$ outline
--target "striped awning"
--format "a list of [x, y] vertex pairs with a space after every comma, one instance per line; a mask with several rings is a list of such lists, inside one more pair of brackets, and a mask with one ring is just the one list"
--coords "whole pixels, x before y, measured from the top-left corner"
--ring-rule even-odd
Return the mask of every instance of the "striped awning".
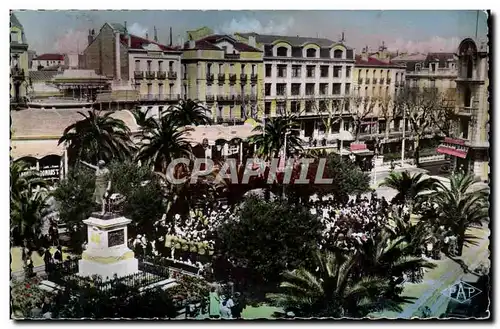
[[468, 148], [469, 147], [457, 148], [445, 145], [441, 145], [435, 150], [439, 153], [453, 156], [463, 158], [467, 158]]

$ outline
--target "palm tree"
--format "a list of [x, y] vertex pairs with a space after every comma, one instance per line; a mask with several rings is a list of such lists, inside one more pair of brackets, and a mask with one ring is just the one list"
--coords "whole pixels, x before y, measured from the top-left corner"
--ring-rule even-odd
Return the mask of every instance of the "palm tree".
[[286, 137], [287, 154], [289, 154], [302, 149], [299, 137], [293, 133], [298, 127], [297, 123], [294, 121], [294, 117], [277, 117], [268, 119], [264, 126], [260, 125], [254, 128], [254, 131], [260, 133], [249, 138], [250, 144], [253, 144], [257, 146], [257, 155], [268, 158], [277, 157], [284, 146]]
[[399, 193], [393, 198], [392, 202], [400, 205], [407, 204], [410, 208], [410, 213], [411, 213], [413, 206], [418, 200], [422, 193], [432, 191], [435, 187], [438, 180], [430, 177], [424, 177], [424, 174], [420, 173], [411, 175], [408, 171], [401, 172], [394, 172], [393, 170], [381, 185], [395, 189]]
[[267, 295], [274, 305], [281, 306], [287, 311], [292, 311], [299, 317], [362, 317], [381, 308], [394, 308], [393, 304], [383, 296], [382, 292], [388, 288], [389, 282], [384, 278], [367, 276], [353, 280], [352, 275], [358, 258], [351, 254], [345, 257], [331, 252], [323, 253], [317, 251], [315, 259], [318, 271], [314, 272], [301, 268], [291, 271], [287, 271], [283, 274], [284, 280], [280, 285], [281, 292]]
[[457, 236], [457, 241], [460, 256], [462, 253], [464, 244], [472, 244], [475, 237], [466, 233], [469, 228], [483, 223], [489, 220], [489, 212], [488, 193], [487, 188], [483, 188], [474, 190], [472, 185], [477, 182], [472, 174], [457, 173], [450, 176], [450, 185], [448, 186], [441, 182], [438, 183], [437, 190], [429, 196], [437, 206], [437, 211], [436, 213], [439, 224], [450, 230]]
[[211, 124], [211, 120], [207, 115], [208, 110], [199, 103], [199, 102], [189, 99], [187, 100], [182, 100], [176, 105], [169, 107], [169, 112], [167, 112], [163, 115], [166, 115], [179, 126], [194, 125], [207, 125]]
[[111, 117], [113, 112], [100, 113], [93, 110], [86, 113], [78, 112], [83, 118], [83, 119], [69, 126], [64, 130], [63, 135], [59, 140], [59, 144], [64, 143], [68, 143], [68, 153], [71, 163], [75, 163], [79, 160], [95, 163], [99, 160], [104, 160], [108, 162], [113, 158], [125, 159], [131, 154], [131, 147], [130, 130], [122, 120]]
[[172, 121], [168, 116], [164, 116], [157, 120], [151, 120], [147, 122], [146, 128], [142, 133], [140, 144], [136, 157], [141, 162], [152, 165], [157, 169], [166, 174], [167, 167], [173, 159], [184, 157], [192, 157], [191, 146], [185, 135], [185, 134], [193, 129], [178, 126], [176, 122]]
[[28, 164], [22, 161], [14, 161], [10, 163], [10, 186], [11, 202], [20, 200], [22, 194], [29, 192], [35, 187], [38, 186], [42, 187], [46, 186], [46, 182], [39, 176], [39, 172], [35, 170], [30, 170]]

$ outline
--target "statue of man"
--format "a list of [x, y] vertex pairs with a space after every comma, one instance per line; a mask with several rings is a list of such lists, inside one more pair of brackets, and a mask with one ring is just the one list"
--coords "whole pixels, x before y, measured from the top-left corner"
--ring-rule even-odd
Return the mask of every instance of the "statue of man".
[[105, 215], [106, 209], [106, 201], [109, 195], [109, 192], [111, 188], [111, 181], [106, 178], [109, 173], [109, 169], [105, 168], [105, 161], [99, 159], [97, 166], [88, 163], [80, 160], [80, 162], [90, 168], [95, 170], [95, 190], [93, 196], [94, 202], [101, 206], [101, 214]]

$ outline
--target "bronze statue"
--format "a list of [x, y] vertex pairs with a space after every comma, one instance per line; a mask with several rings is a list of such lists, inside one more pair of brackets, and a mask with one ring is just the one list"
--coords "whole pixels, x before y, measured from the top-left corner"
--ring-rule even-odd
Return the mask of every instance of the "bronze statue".
[[99, 159], [97, 166], [88, 163], [80, 160], [80, 162], [90, 168], [95, 170], [95, 190], [93, 196], [93, 201], [101, 206], [101, 214], [105, 215], [107, 201], [111, 187], [111, 181], [106, 177], [109, 173], [109, 169], [105, 168], [105, 161]]

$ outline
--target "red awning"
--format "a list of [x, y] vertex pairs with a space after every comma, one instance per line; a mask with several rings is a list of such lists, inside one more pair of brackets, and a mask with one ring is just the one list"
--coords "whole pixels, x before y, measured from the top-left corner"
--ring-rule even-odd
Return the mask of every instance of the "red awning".
[[468, 150], [460, 150], [444, 146], [439, 146], [436, 151], [439, 153], [450, 155], [462, 158], [466, 158]]

